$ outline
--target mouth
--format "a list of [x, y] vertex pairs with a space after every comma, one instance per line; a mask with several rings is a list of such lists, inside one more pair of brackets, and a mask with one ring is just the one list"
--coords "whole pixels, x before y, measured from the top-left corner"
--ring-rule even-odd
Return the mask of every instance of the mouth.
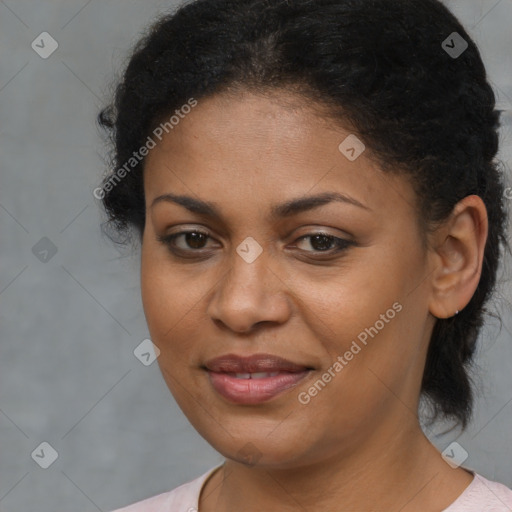
[[231, 353], [208, 361], [202, 368], [208, 373], [210, 383], [215, 391], [224, 398], [233, 403], [240, 404], [256, 404], [266, 402], [286, 391], [298, 385], [314, 368], [294, 363], [285, 359], [268, 354], [256, 354], [248, 357], [238, 356]]

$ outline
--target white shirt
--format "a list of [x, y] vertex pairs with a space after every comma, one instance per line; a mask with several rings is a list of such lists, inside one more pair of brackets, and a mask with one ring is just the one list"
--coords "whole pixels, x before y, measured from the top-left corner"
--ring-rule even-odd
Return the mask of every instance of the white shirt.
[[[491, 481], [472, 471], [474, 475], [473, 481], [451, 505], [441, 512], [512, 512], [512, 490], [499, 482]], [[202, 488], [209, 476], [223, 465], [219, 464], [199, 477], [172, 490], [146, 499], [123, 508], [117, 509], [111, 512], [198, 512], [199, 498]]]

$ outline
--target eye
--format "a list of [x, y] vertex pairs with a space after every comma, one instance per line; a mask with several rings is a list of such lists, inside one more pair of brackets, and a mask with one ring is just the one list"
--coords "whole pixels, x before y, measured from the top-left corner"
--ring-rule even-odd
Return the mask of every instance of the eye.
[[[210, 237], [208, 233], [197, 229], [187, 231], [182, 231], [178, 233], [167, 235], [159, 235], [156, 237], [158, 241], [168, 246], [172, 253], [179, 255], [189, 254], [194, 252], [201, 253], [204, 248], [207, 241]], [[305, 235], [299, 238], [296, 242], [300, 242], [306, 239], [310, 239], [309, 243], [313, 250], [301, 249], [309, 253], [326, 253], [332, 255], [346, 250], [348, 247], [357, 244], [353, 241], [339, 238], [327, 233], [318, 232]], [[175, 242], [180, 239], [184, 242], [181, 247]]]
[[347, 249], [350, 245], [355, 245], [354, 241], [339, 238], [327, 233], [317, 232], [319, 233], [313, 233], [300, 237], [298, 241], [310, 239], [309, 244], [313, 249], [313, 251], [306, 250], [306, 252], [315, 253], [327, 253], [331, 254], [340, 252]]
[[[168, 246], [172, 252], [186, 252], [191, 249], [194, 250], [203, 249], [205, 241], [210, 237], [207, 233], [197, 229], [185, 231], [169, 235], [157, 236], [157, 240]], [[181, 237], [183, 237], [183, 243], [189, 246], [176, 246], [176, 241]]]

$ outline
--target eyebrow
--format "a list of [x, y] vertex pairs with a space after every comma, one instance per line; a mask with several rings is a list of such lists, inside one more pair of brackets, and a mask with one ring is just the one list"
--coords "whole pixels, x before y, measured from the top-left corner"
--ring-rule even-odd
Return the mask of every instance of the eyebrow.
[[[270, 219], [285, 218], [325, 205], [332, 202], [340, 202], [353, 205], [366, 210], [371, 211], [371, 209], [354, 198], [348, 195], [336, 192], [327, 192], [316, 195], [299, 197], [277, 205], [272, 205]], [[156, 197], [151, 204], [151, 208], [161, 202], [171, 202], [182, 206], [188, 210], [194, 213], [218, 219], [222, 217], [219, 209], [216, 203], [199, 200], [190, 196], [167, 193], [163, 195]]]

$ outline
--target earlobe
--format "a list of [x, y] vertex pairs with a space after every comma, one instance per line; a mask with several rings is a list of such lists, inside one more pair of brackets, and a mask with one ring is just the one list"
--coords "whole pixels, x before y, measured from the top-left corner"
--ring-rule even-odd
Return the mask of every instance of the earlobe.
[[431, 274], [430, 280], [432, 287], [429, 308], [430, 313], [438, 318], [450, 318], [465, 307], [474, 295], [479, 283], [482, 269], [485, 246], [487, 240], [488, 228], [487, 210], [481, 198], [475, 195], [464, 197], [454, 208], [452, 214], [445, 224], [439, 228], [432, 251], [435, 269]]

